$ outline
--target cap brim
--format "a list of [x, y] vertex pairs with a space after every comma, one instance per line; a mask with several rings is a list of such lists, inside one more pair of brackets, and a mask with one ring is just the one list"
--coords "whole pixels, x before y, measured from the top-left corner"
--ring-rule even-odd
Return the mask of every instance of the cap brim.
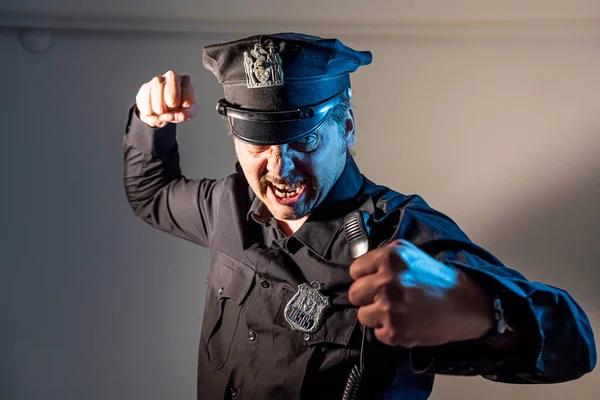
[[256, 145], [274, 145], [291, 143], [319, 129], [327, 119], [328, 112], [323, 114], [318, 114], [314, 117], [300, 120], [281, 122], [264, 122], [250, 121], [233, 118], [229, 118], [232, 134], [238, 139], [246, 143]]

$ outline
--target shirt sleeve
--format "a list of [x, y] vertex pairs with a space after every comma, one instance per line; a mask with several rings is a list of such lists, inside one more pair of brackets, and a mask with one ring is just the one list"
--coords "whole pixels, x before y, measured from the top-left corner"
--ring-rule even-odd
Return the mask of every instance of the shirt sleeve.
[[126, 196], [135, 215], [157, 229], [206, 247], [209, 247], [214, 230], [219, 201], [224, 185], [223, 180], [205, 179], [190, 180], [183, 176], [180, 168], [178, 147], [176, 139], [176, 124], [169, 124], [161, 128], [151, 128], [140, 120], [134, 106], [129, 111], [129, 116], [123, 141], [124, 153], [124, 184]]
[[509, 383], [551, 383], [574, 380], [595, 368], [596, 354], [594, 338], [590, 323], [585, 313], [573, 298], [564, 290], [540, 283], [528, 281], [522, 274], [505, 266], [489, 252], [473, 243], [469, 239], [450, 218], [428, 207], [424, 201], [418, 200], [404, 207], [394, 237], [407, 239], [440, 261], [455, 266], [479, 280], [496, 295], [501, 294], [505, 316], [514, 327], [518, 338], [516, 346], [509, 349], [497, 348], [479, 340], [459, 342], [431, 348], [416, 348], [411, 350], [411, 364], [414, 372], [466, 375], [481, 375], [491, 380]]

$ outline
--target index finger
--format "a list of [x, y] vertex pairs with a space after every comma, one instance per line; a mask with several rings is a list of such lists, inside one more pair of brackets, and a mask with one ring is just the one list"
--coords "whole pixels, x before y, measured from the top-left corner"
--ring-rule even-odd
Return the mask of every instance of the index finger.
[[151, 85], [149, 81], [141, 86], [136, 96], [136, 105], [138, 109], [141, 114], [151, 116], [149, 115], [154, 115], [151, 104], [151, 94], [150, 96]]
[[363, 276], [370, 275], [375, 273], [379, 270], [381, 263], [385, 257], [384, 249], [376, 249], [368, 252], [354, 261], [350, 266], [349, 273], [352, 279], [356, 280]]
[[416, 248], [413, 244], [402, 239], [396, 239], [384, 247], [370, 251], [354, 261], [349, 270], [350, 275], [352, 279], [356, 280], [363, 276], [376, 273], [383, 268], [396, 270], [406, 264], [406, 260], [403, 256], [403, 250]]

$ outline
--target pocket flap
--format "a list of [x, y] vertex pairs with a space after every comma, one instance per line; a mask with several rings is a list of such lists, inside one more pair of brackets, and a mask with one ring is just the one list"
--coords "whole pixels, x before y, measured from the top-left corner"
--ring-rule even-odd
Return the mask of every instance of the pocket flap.
[[219, 298], [230, 298], [237, 302], [238, 305], [242, 304], [246, 296], [250, 290], [254, 280], [255, 271], [249, 266], [239, 261], [224, 253], [219, 252], [215, 263], [211, 269], [208, 277], [209, 285], [213, 287]]

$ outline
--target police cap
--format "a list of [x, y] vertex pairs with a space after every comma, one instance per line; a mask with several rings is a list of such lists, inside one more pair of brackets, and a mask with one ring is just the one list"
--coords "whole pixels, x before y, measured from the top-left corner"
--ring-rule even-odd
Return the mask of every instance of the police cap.
[[350, 99], [352, 95], [349, 74], [361, 66], [370, 64], [373, 56], [367, 51], [357, 51], [346, 46], [336, 39], [327, 39], [299, 33], [280, 33], [265, 35], [257, 35], [234, 41], [206, 46], [203, 51], [203, 65], [213, 73], [224, 88], [224, 98], [218, 101], [217, 110], [221, 115], [229, 117], [233, 135], [244, 142], [260, 145], [284, 144], [294, 141], [319, 128], [325, 120], [330, 110], [338, 104]]

